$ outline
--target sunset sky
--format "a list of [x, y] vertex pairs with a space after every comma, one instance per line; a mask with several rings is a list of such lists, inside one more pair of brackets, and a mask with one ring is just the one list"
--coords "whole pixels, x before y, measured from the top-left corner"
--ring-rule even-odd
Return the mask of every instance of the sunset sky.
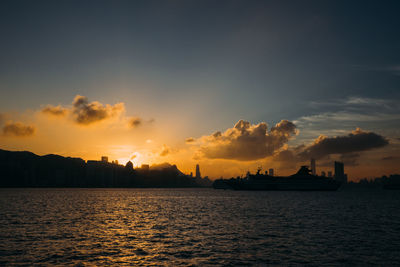
[[273, 168], [278, 175], [290, 175], [313, 156], [317, 161], [317, 172], [332, 170], [334, 160], [343, 161], [350, 180], [400, 173], [400, 1], [268, 1], [2, 1], [0, 5], [0, 148], [8, 150], [28, 150], [40, 155], [57, 154], [92, 160], [105, 155], [124, 164], [131, 159], [135, 166], [170, 162], [186, 173], [194, 172], [195, 164], [200, 164], [202, 174], [213, 178], [243, 175], [248, 171], [255, 172], [258, 167]]

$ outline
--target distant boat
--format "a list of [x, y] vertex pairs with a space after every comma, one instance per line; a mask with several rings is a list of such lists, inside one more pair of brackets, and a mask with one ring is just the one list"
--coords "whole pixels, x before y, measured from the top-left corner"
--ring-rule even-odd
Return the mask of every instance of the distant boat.
[[218, 179], [213, 184], [214, 189], [226, 189], [230, 188], [236, 190], [270, 190], [293, 191], [335, 191], [340, 187], [341, 183], [331, 178], [309, 174], [311, 173], [307, 166], [302, 166], [296, 174], [287, 177], [281, 176], [273, 176], [261, 174], [259, 169], [256, 175], [249, 174], [246, 178]]

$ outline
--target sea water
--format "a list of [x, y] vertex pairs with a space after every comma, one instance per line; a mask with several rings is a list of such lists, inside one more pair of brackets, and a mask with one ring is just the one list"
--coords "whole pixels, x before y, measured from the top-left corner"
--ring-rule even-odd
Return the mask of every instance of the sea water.
[[258, 192], [205, 189], [0, 189], [0, 265], [26, 264], [61, 265], [120, 265], [141, 265], [145, 266], [180, 265], [204, 266], [211, 265], [329, 265], [400, 265], [400, 192], [380, 190], [341, 190], [334, 192], [287, 192], [265, 191]]

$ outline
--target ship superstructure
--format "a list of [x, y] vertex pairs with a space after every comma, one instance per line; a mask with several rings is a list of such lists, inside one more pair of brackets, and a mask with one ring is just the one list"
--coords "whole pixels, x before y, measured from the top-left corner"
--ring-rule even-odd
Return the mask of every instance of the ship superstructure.
[[259, 169], [256, 174], [250, 174], [246, 176], [246, 178], [229, 179], [225, 180], [216, 180], [214, 183], [214, 188], [218, 189], [223, 188], [230, 188], [236, 190], [282, 190], [305, 191], [335, 191], [341, 186], [341, 182], [328, 177], [313, 175], [307, 166], [302, 166], [297, 173], [290, 176], [273, 176], [266, 174], [261, 174]]

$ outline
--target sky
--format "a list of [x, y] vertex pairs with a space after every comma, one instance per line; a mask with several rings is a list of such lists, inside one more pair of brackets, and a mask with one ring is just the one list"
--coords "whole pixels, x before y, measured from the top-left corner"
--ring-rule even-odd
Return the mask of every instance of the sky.
[[28, 150], [40, 155], [55, 154], [82, 158], [86, 160], [97, 159], [104, 155], [123, 164], [130, 160], [136, 165], [170, 162], [186, 173], [194, 172], [195, 164], [200, 164], [202, 174], [213, 178], [243, 175], [248, 171], [273, 168], [278, 175], [289, 175], [313, 158], [317, 159], [317, 172], [332, 171], [334, 160], [343, 161], [350, 180], [400, 173], [400, 22], [398, 1], [133, 1], [17, 1], [1, 1], [0, 9], [0, 148], [10, 150]]

